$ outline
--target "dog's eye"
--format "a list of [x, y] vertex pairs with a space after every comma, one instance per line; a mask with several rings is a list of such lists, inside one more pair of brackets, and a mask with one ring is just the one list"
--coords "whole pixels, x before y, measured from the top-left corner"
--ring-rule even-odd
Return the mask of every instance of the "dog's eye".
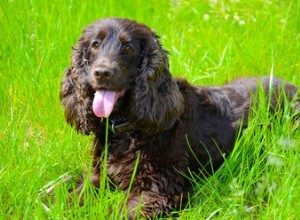
[[96, 50], [98, 50], [100, 47], [100, 43], [96, 41], [92, 44], [92, 48]]
[[129, 54], [134, 52], [134, 49], [130, 46], [127, 45], [124, 49], [125, 52]]

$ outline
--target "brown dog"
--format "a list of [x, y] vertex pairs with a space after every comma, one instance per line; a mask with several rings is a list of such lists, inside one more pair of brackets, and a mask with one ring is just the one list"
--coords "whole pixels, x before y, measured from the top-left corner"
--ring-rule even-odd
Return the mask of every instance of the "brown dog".
[[[99, 188], [99, 180], [101, 173], [101, 164], [105, 142], [105, 121], [98, 118], [106, 118], [109, 122], [107, 171], [111, 180], [123, 190], [127, 192], [135, 164], [138, 157], [138, 165], [127, 205], [133, 218], [135, 214], [135, 207], [142, 203], [142, 211], [145, 216], [152, 217], [158, 214], [168, 213], [173, 209], [178, 209], [181, 202], [185, 200], [191, 188], [191, 184], [183, 174], [188, 175], [188, 171], [199, 173], [210, 173], [222, 164], [224, 154], [228, 155], [232, 151], [241, 121], [243, 121], [243, 127], [247, 127], [247, 119], [252, 97], [256, 92], [259, 84], [263, 86], [267, 94], [272, 93], [271, 100], [271, 108], [281, 104], [277, 101], [282, 87], [285, 91], [286, 97], [292, 101], [297, 91], [296, 87], [277, 78], [271, 79], [267, 77], [240, 79], [220, 87], [195, 87], [183, 80], [172, 78], [169, 68], [168, 57], [168, 52], [162, 48], [158, 38], [153, 31], [144, 25], [127, 19], [108, 18], [97, 21], [84, 29], [83, 33], [73, 51], [71, 66], [66, 70], [62, 83], [60, 95], [65, 109], [66, 121], [84, 134], [92, 133], [95, 137], [94, 144], [94, 171], [92, 181], [95, 186]], [[268, 85], [272, 85], [271, 91]]]

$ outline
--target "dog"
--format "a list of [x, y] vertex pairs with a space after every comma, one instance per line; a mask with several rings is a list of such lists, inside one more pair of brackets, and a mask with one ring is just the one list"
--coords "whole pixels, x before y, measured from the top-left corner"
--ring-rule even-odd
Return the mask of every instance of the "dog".
[[[103, 160], [106, 164], [108, 175], [112, 182], [125, 191], [129, 191], [131, 178], [135, 171], [134, 178], [126, 205], [129, 211], [129, 217], [133, 218], [138, 215], [137, 207], [141, 205], [141, 214], [150, 218], [162, 214], [168, 214], [173, 210], [179, 209], [186, 200], [192, 187], [191, 182], [184, 176], [190, 172], [202, 175], [209, 175], [220, 167], [226, 157], [233, 149], [239, 130], [247, 127], [249, 111], [253, 105], [258, 104], [253, 100], [261, 86], [270, 100], [270, 111], [285, 104], [280, 98], [281, 90], [289, 101], [294, 100], [295, 105], [299, 107], [299, 100], [296, 96], [297, 87], [278, 78], [263, 77], [249, 78], [242, 78], [219, 87], [213, 86], [193, 86], [183, 79], [173, 78], [169, 70], [168, 52], [163, 49], [158, 37], [148, 26], [128, 19], [114, 18], [106, 18], [97, 21], [85, 28], [77, 44], [73, 49], [71, 65], [65, 71], [61, 86], [60, 97], [65, 110], [66, 121], [84, 135], [92, 134], [94, 136], [93, 171], [91, 181], [95, 187], [99, 187]], [[104, 153], [106, 136], [107, 134], [107, 160], [104, 161]], [[106, 125], [109, 127], [106, 135]]]

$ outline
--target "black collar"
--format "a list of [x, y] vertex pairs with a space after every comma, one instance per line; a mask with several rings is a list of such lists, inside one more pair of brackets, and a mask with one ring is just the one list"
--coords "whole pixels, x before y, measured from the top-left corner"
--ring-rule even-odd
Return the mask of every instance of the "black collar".
[[109, 129], [113, 134], [124, 133], [128, 132], [133, 131], [133, 128], [132, 124], [130, 124], [126, 118], [120, 117], [112, 117], [114, 118], [110, 118], [109, 125]]

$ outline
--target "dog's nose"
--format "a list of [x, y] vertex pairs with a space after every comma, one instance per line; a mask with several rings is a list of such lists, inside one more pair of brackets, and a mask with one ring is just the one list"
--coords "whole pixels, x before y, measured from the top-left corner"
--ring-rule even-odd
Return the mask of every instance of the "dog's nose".
[[105, 67], [100, 67], [96, 68], [93, 72], [94, 76], [97, 78], [108, 78], [112, 76], [113, 74], [113, 69]]

